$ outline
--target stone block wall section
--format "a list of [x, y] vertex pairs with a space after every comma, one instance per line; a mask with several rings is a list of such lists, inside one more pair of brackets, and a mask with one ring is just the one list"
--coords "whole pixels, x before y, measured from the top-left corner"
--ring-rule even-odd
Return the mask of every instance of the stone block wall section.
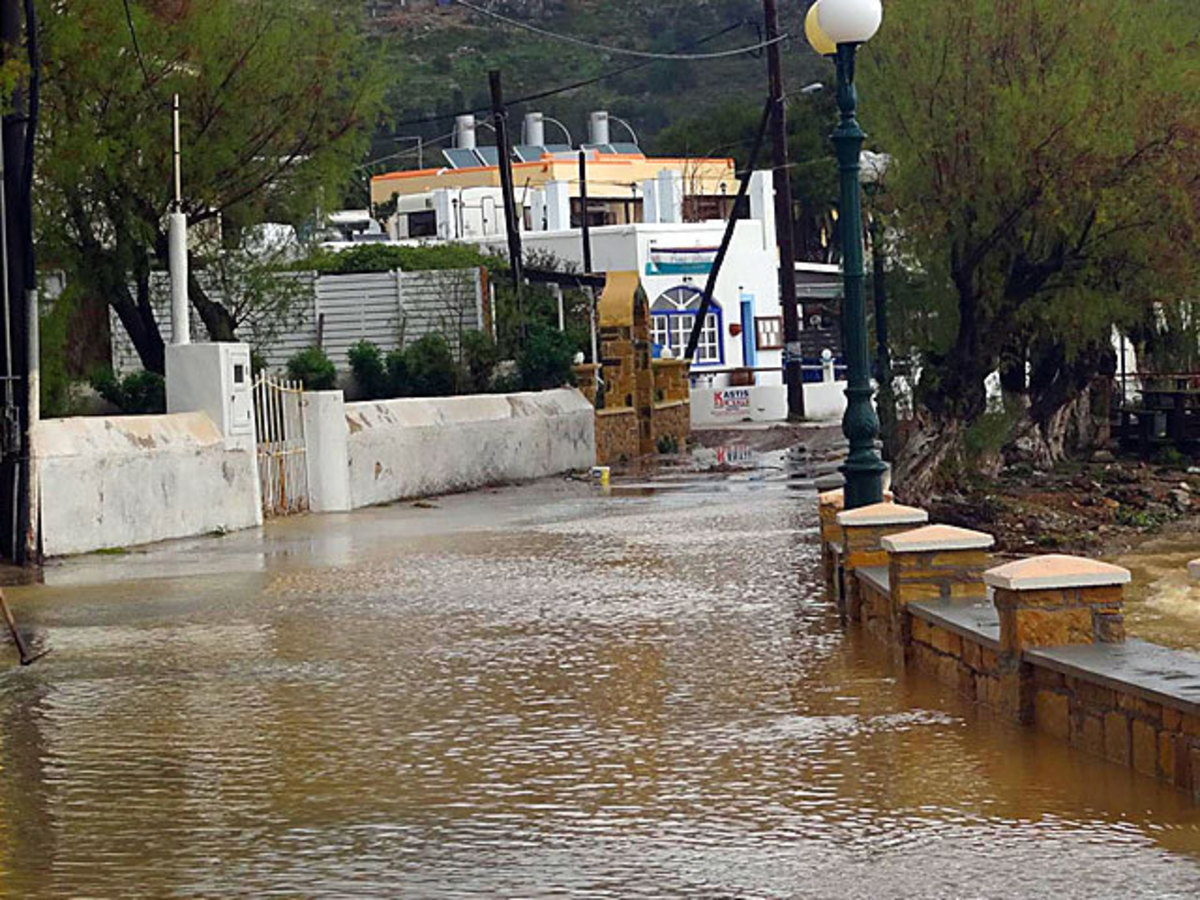
[[1128, 570], [1084, 558], [1050, 555], [991, 566], [992, 535], [943, 525], [925, 525], [924, 511], [887, 502], [846, 513], [840, 491], [820, 495], [819, 508], [826, 585], [848, 619], [890, 645], [896, 657], [998, 713], [1057, 737], [1082, 750], [1179, 787], [1200, 804], [1200, 656], [1125, 638], [1123, 611], [1123, 587], [1131, 580]]

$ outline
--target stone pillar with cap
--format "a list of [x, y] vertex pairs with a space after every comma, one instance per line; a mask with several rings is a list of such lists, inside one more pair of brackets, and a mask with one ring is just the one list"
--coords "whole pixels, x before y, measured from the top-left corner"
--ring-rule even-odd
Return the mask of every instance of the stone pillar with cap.
[[[836, 596], [840, 563], [839, 559], [843, 538], [842, 528], [837, 524], [837, 515], [844, 510], [844, 489], [840, 487], [818, 493], [818, 507], [823, 569], [827, 591], [830, 596]], [[891, 491], [884, 491], [884, 502], [891, 502], [893, 498]]]
[[908, 639], [906, 608], [910, 602], [929, 601], [976, 603], [987, 600], [987, 588], [982, 574], [990, 565], [990, 549], [996, 541], [990, 534], [947, 525], [929, 525], [882, 538], [881, 545], [888, 555], [890, 593], [892, 604], [892, 628], [906, 643]]
[[884, 502], [837, 513], [836, 522], [842, 531], [841, 562], [844, 589], [839, 600], [846, 615], [852, 620], [858, 620], [861, 595], [854, 574], [860, 568], [888, 566], [888, 556], [881, 543], [884, 538], [928, 523], [928, 514], [925, 510], [891, 502]]
[[1047, 555], [1015, 561], [984, 572], [984, 582], [994, 589], [994, 601], [999, 614], [1001, 648], [1004, 653], [1017, 654], [1028, 648], [1101, 643], [1119, 643], [1125, 640], [1123, 612], [1123, 586], [1131, 580], [1130, 572], [1124, 568], [1084, 558], [1062, 555]]

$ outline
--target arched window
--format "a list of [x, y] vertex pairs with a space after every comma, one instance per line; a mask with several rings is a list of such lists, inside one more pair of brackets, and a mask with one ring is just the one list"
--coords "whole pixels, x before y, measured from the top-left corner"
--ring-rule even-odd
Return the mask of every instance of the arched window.
[[[670, 349], [675, 358], [683, 358], [704, 293], [693, 286], [681, 285], [663, 292], [651, 305], [651, 334], [654, 342]], [[723, 360], [723, 348], [721, 344], [721, 310], [715, 299], [710, 305], [702, 330], [695, 357], [696, 364], [721, 364]]]

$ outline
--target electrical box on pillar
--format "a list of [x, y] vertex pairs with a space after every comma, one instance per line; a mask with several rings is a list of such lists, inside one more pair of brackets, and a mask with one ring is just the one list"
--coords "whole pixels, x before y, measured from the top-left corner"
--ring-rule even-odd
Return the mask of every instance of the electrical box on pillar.
[[226, 446], [254, 450], [253, 383], [249, 345], [234, 343], [198, 343], [187, 345], [171, 345], [166, 348], [166, 380], [168, 413], [205, 411], [224, 435]]

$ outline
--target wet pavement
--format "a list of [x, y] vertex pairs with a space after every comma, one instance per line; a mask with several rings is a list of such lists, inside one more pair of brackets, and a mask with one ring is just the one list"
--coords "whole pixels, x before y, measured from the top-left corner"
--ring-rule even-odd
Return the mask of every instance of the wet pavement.
[[923, 677], [899, 672], [878, 644], [841, 628], [821, 591], [814, 496], [766, 466], [706, 484], [692, 472], [601, 496], [582, 483], [552, 482], [334, 516], [297, 518], [251, 533], [181, 542], [126, 556], [95, 556], [50, 568], [46, 584], [9, 590], [18, 617], [55, 651], [33, 667], [0, 673], [0, 897], [387, 896], [438, 897], [1193, 897], [1200, 894], [1200, 810], [1172, 789], [989, 717]]

